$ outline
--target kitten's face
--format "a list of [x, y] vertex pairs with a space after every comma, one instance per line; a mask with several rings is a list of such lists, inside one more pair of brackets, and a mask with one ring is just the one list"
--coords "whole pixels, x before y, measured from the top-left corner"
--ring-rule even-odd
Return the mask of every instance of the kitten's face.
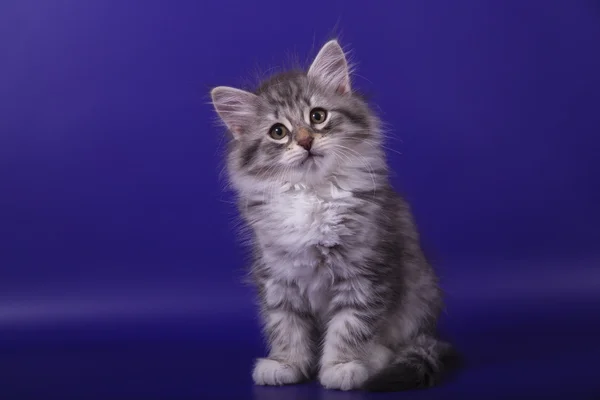
[[229, 153], [229, 165], [231, 172], [251, 177], [264, 182], [318, 184], [348, 164], [367, 163], [368, 152], [376, 148], [379, 141], [376, 121], [363, 101], [351, 93], [348, 68], [344, 53], [337, 43], [332, 41], [324, 46], [307, 73], [297, 72], [278, 75], [265, 82], [254, 94], [231, 88], [218, 87], [212, 91], [213, 104], [234, 137]]

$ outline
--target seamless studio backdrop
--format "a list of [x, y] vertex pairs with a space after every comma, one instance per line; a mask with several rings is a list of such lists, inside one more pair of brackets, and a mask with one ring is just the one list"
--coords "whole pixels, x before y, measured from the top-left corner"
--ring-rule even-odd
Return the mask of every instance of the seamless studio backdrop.
[[196, 399], [365, 398], [366, 394], [325, 392], [315, 384], [277, 389], [252, 387], [250, 372], [254, 358], [264, 353], [251, 289], [242, 284], [246, 257], [236, 237], [236, 211], [222, 175], [223, 132], [216, 125], [208, 94], [210, 87], [242, 85], [287, 64], [293, 54], [299, 62], [309, 61], [324, 42], [336, 34], [358, 64], [353, 84], [368, 95], [390, 130], [389, 153], [396, 188], [411, 202], [427, 250], [447, 293], [442, 328], [465, 355], [468, 365], [448, 384], [428, 391], [404, 393], [404, 399], [461, 398], [599, 398], [598, 362], [600, 355], [600, 209], [600, 7], [596, 1], [416, 1], [245, 2], [223, 1], [4, 0], [0, 4], [0, 397], [4, 399], [39, 398], [145, 398]]

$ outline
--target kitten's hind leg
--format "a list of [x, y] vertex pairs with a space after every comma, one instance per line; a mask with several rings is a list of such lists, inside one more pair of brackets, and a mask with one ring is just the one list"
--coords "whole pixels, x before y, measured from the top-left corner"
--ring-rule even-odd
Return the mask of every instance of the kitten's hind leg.
[[373, 376], [365, 383], [364, 388], [369, 391], [396, 391], [430, 387], [438, 384], [443, 379], [460, 367], [461, 357], [451, 345], [432, 336], [426, 335], [419, 335], [410, 342], [401, 347], [398, 351], [393, 362]]
[[316, 350], [314, 321], [310, 315], [304, 308], [304, 301], [300, 294], [298, 289], [279, 282], [269, 282], [263, 289], [263, 308], [262, 313], [270, 349], [269, 356], [257, 360], [253, 373], [253, 381], [259, 385], [282, 385], [298, 383], [309, 378], [316, 361]]

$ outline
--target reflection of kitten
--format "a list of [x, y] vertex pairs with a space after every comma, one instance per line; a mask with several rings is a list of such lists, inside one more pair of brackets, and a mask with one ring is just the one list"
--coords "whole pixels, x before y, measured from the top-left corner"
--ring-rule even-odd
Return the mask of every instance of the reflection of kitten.
[[255, 365], [253, 377], [256, 384], [277, 385], [297, 383], [317, 373], [323, 387], [341, 389], [395, 390], [430, 386], [439, 381], [443, 367], [442, 360], [451, 347], [436, 339], [436, 322], [442, 303], [436, 277], [421, 251], [418, 235], [408, 205], [390, 186], [378, 119], [350, 86], [350, 73], [344, 52], [336, 41], [329, 41], [320, 51], [308, 72], [290, 72], [274, 76], [252, 93], [228, 87], [216, 87], [211, 93], [214, 107], [232, 136], [228, 154], [228, 172], [231, 183], [238, 195], [241, 214], [253, 232], [255, 255], [252, 273], [258, 289], [270, 354]]

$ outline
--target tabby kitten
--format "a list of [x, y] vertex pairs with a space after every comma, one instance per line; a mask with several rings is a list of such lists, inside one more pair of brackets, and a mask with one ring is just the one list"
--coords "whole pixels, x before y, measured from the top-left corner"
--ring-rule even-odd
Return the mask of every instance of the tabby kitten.
[[443, 368], [443, 359], [451, 347], [436, 338], [436, 323], [442, 303], [436, 277], [421, 251], [418, 234], [407, 203], [391, 188], [379, 121], [363, 99], [352, 91], [348, 61], [338, 42], [334, 40], [325, 44], [308, 70], [288, 72], [268, 79], [253, 93], [229, 87], [216, 87], [211, 93], [213, 105], [225, 126], [232, 135], [227, 157], [227, 168], [230, 181], [238, 196], [240, 213], [253, 234], [254, 260], [251, 271], [258, 290], [261, 314], [270, 350], [268, 357], [257, 360], [253, 373], [255, 383], [261, 385], [293, 384], [316, 376], [325, 388], [337, 389], [396, 390], [430, 386], [438, 382]]

